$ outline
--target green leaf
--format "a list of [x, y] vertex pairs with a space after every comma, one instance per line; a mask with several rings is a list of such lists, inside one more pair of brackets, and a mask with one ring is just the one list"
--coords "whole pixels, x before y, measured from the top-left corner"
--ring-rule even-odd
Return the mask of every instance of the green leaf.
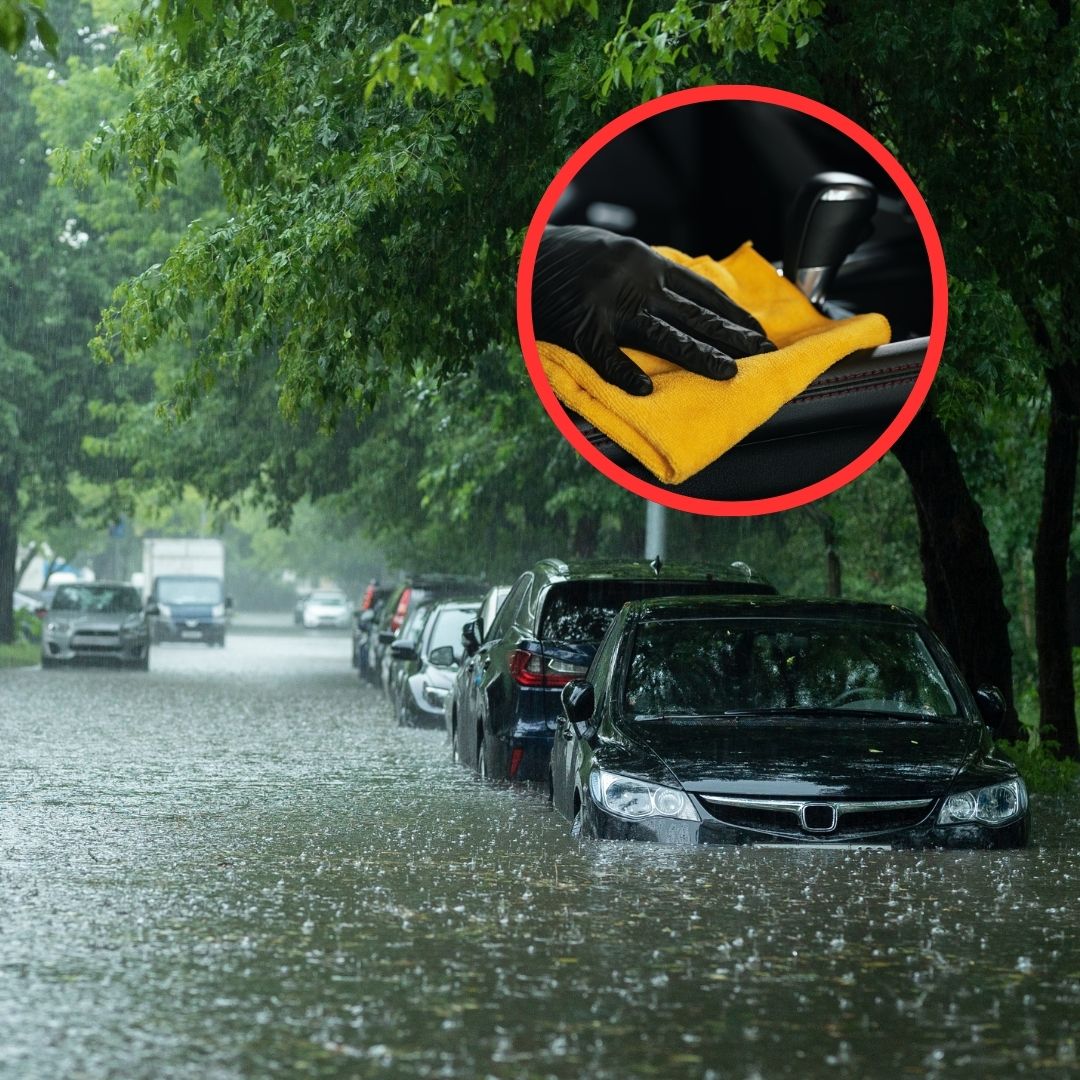
[[530, 75], [534, 75], [534, 65], [531, 51], [524, 44], [519, 44], [514, 53], [514, 61], [516, 69]]
[[39, 39], [45, 49], [54, 59], [58, 58], [59, 35], [51, 23], [43, 13], [39, 13], [35, 20], [35, 28]]
[[289, 21], [294, 21], [296, 17], [295, 8], [293, 0], [267, 0], [272, 9], [281, 19]]

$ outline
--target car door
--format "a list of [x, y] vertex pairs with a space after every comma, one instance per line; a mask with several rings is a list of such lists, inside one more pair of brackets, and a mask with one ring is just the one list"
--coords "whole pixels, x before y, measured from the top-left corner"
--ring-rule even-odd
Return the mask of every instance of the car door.
[[[551, 772], [551, 793], [554, 807], [569, 820], [573, 821], [575, 796], [582, 760], [580, 733], [568, 722], [560, 706], [556, 735], [553, 741]], [[625, 619], [621, 616], [613, 621], [602, 638], [585, 677], [594, 686], [596, 694], [596, 709], [594, 716], [598, 721], [606, 701], [618, 643], [621, 637]]]
[[491, 730], [492, 712], [500, 713], [511, 690], [508, 672], [508, 655], [519, 632], [517, 628], [520, 613], [525, 610], [533, 580], [533, 573], [529, 570], [519, 578], [497, 614], [476, 655], [472, 679], [467, 688], [470, 698], [469, 712], [472, 730], [466, 734], [472, 742], [474, 756], [476, 751], [477, 732]]

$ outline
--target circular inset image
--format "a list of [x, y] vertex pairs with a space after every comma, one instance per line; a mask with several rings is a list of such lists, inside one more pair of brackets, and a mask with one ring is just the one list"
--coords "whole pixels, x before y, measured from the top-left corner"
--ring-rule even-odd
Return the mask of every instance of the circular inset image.
[[940, 242], [928, 210], [911, 179], [889, 151], [853, 121], [809, 98], [761, 87], [713, 86], [671, 94], [632, 110], [603, 128], [579, 149], [554, 179], [538, 206], [527, 234], [518, 276], [518, 327], [525, 359], [538, 396], [562, 433], [584, 457], [620, 486], [672, 508], [716, 515], [764, 513], [792, 508], [834, 491], [877, 461], [899, 437], [926, 397], [942, 352], [947, 316], [946, 274]]

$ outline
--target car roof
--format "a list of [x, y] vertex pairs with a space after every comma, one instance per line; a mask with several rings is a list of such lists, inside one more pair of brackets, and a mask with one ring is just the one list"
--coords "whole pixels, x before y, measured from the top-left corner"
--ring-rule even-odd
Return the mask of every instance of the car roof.
[[718, 581], [761, 586], [761, 592], [774, 592], [775, 588], [764, 578], [742, 561], [724, 565], [662, 563], [656, 568], [657, 560], [606, 559], [566, 560], [547, 558], [539, 561], [532, 568], [535, 575], [550, 582], [588, 580], [654, 581], [668, 579], [682, 581]]
[[769, 618], [849, 619], [855, 621], [882, 621], [913, 626], [922, 624], [922, 620], [910, 610], [884, 603], [828, 598], [798, 598], [774, 596], [725, 595], [660, 597], [635, 601], [624, 606], [628, 618], [638, 621], [649, 619], [673, 620], [755, 616]]

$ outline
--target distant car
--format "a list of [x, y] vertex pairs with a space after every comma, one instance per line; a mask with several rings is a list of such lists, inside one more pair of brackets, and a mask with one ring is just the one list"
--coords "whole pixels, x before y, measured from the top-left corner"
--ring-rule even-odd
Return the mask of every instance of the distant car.
[[1005, 711], [1002, 696], [990, 686], [971, 693], [947, 652], [917, 615], [881, 604], [746, 597], [681, 597], [635, 602], [624, 607], [601, 642], [586, 679], [573, 680], [563, 690], [559, 729], [551, 756], [551, 792], [555, 807], [582, 837], [704, 843], [1010, 848], [1026, 845], [1029, 829], [1028, 795], [1014, 765], [995, 752], [993, 734]]
[[232, 608], [232, 600], [224, 595], [223, 582], [219, 577], [198, 575], [168, 574], [154, 577], [146, 610], [150, 618], [150, 634], [153, 642], [202, 642], [212, 647], [225, 645], [228, 614]]
[[462, 642], [462, 627], [475, 618], [480, 608], [479, 601], [443, 601], [434, 606], [424, 622], [419, 638], [412, 640], [404, 629], [401, 637], [390, 646], [395, 662], [411, 664], [404, 673], [396, 692], [395, 713], [400, 726], [442, 727], [444, 722], [445, 704], [464, 653]]
[[724, 567], [673, 566], [629, 560], [567, 563], [556, 559], [542, 560], [517, 580], [475, 653], [466, 660], [457, 679], [454, 716], [450, 718], [457, 758], [483, 776], [500, 779], [546, 781], [562, 686], [586, 673], [600, 639], [624, 603], [652, 596], [708, 594], [775, 594], [775, 588], [741, 562]]
[[369, 647], [366, 655], [367, 667], [360, 672], [370, 681], [385, 688], [387, 684], [390, 645], [398, 635], [411, 609], [420, 603], [460, 595], [482, 592], [483, 586], [474, 580], [453, 575], [427, 574], [410, 578], [396, 586], [388, 596], [379, 616], [369, 629]]
[[304, 600], [302, 610], [302, 623], [305, 628], [310, 629], [325, 627], [338, 628], [349, 627], [351, 618], [347, 596], [339, 590], [315, 590]]
[[44, 620], [41, 651], [41, 668], [49, 669], [81, 659], [109, 659], [142, 670], [149, 668], [150, 635], [140, 593], [135, 587], [123, 583], [95, 582], [63, 584], [57, 587]]
[[352, 627], [352, 666], [357, 668], [361, 678], [370, 680], [374, 671], [368, 661], [373, 639], [377, 637], [377, 628], [378, 620], [389, 596], [393, 591], [393, 587], [381, 585], [373, 579], [366, 588], [363, 596], [354, 613]]

